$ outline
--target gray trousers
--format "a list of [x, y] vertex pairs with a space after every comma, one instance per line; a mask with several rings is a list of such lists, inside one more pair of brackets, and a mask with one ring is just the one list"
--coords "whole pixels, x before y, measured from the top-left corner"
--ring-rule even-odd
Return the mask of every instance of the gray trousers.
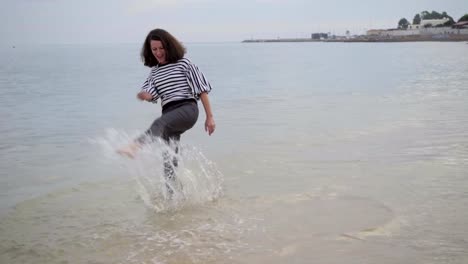
[[[188, 101], [175, 105], [163, 110], [162, 115], [154, 121], [148, 130], [140, 137], [136, 140], [141, 144], [149, 143], [158, 138], [160, 138], [167, 143], [174, 140], [177, 144], [182, 134], [186, 131], [194, 126], [198, 118], [199, 112], [196, 101]], [[177, 158], [173, 157], [172, 160], [168, 152], [163, 153], [164, 163], [164, 174], [166, 178], [173, 180], [175, 176], [174, 168], [177, 167], [178, 163]], [[175, 153], [178, 153], [178, 148], [176, 143]]]

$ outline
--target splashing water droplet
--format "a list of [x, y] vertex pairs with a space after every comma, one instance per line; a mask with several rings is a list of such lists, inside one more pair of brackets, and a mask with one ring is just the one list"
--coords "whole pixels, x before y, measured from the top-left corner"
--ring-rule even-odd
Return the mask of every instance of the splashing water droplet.
[[170, 210], [176, 210], [186, 206], [200, 204], [218, 199], [222, 194], [223, 175], [217, 168], [214, 162], [210, 161], [200, 150], [195, 147], [174, 142], [167, 144], [161, 140], [156, 140], [150, 144], [143, 145], [133, 159], [119, 155], [116, 150], [132, 141], [139, 133], [130, 135], [110, 128], [105, 137], [91, 140], [102, 149], [105, 159], [112, 164], [120, 163], [136, 181], [136, 192], [146, 206], [158, 212]]

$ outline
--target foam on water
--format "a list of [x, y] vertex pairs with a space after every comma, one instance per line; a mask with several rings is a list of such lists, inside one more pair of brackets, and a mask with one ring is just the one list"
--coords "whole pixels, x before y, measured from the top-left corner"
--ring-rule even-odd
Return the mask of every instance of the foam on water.
[[[102, 149], [106, 160], [114, 164], [117, 163], [119, 167], [126, 170], [136, 181], [136, 190], [139, 196], [146, 206], [158, 212], [169, 210], [176, 210], [188, 205], [193, 205], [215, 200], [222, 195], [223, 176], [214, 163], [204, 156], [200, 150], [193, 146], [172, 142], [168, 145], [159, 139], [150, 144], [145, 145], [141, 148], [133, 159], [122, 156], [116, 153], [117, 149], [127, 144], [136, 138], [138, 133], [129, 134], [112, 129], [108, 129], [105, 137], [93, 141], [99, 145]], [[167, 179], [164, 174], [164, 160], [177, 160], [177, 166], [170, 162], [171, 169], [175, 171], [175, 180]]]

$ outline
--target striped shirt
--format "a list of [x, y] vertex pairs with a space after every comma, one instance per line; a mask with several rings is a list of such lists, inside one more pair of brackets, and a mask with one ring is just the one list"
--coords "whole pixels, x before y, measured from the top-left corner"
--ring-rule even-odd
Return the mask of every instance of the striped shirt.
[[209, 93], [211, 90], [211, 86], [203, 74], [196, 65], [186, 58], [182, 58], [176, 62], [163, 65], [159, 65], [152, 67], [149, 76], [142, 86], [142, 90], [149, 93], [153, 96], [152, 102], [156, 103], [159, 98], [161, 99], [161, 105], [164, 107], [167, 103], [181, 100], [194, 99], [198, 100], [200, 94], [204, 92]]

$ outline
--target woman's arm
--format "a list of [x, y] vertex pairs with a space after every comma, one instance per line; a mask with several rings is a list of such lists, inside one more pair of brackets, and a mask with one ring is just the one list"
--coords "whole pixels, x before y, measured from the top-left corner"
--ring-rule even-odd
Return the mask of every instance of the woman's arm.
[[204, 92], [200, 94], [200, 98], [202, 102], [205, 112], [206, 116], [205, 127], [205, 132], [206, 130], [210, 136], [214, 131], [215, 129], [215, 122], [214, 120], [208, 95], [206, 92]]

